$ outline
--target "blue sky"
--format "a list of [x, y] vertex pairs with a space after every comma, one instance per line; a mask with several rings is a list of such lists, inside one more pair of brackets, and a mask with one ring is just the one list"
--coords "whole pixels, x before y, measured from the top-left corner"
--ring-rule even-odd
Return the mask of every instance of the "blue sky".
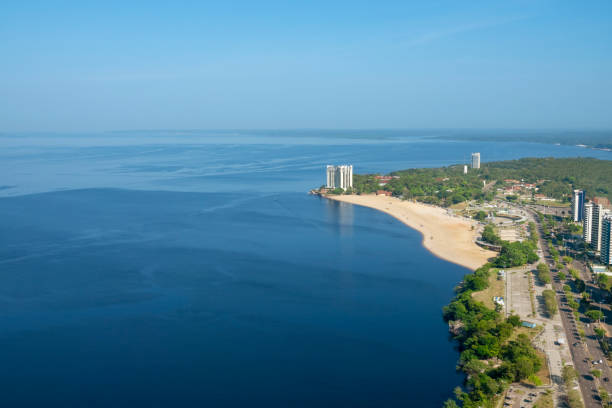
[[281, 1], [184, 2], [128, 1], [47, 1], [2, 1], [0, 9], [0, 131], [90, 131], [123, 129], [356, 128], [486, 128], [611, 129], [612, 123], [612, 1], [493, 0], [483, 1]]

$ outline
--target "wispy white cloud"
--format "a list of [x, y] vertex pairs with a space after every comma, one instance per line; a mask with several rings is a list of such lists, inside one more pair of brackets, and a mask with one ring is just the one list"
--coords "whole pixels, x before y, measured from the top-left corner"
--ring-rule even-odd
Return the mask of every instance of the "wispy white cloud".
[[476, 31], [499, 26], [505, 25], [530, 18], [527, 16], [522, 16], [503, 19], [490, 20], [481, 22], [469, 23], [447, 28], [437, 29], [432, 30], [413, 37], [403, 37], [397, 41], [403, 46], [410, 48], [429, 44], [445, 38], [450, 38], [460, 34]]

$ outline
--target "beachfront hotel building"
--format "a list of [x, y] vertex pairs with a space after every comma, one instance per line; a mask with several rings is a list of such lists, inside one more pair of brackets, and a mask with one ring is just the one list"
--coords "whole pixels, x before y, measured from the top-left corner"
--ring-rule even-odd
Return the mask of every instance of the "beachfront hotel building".
[[471, 162], [472, 168], [477, 169], [481, 168], [480, 167], [480, 153], [478, 152], [471, 154]]
[[583, 220], [583, 238], [586, 243], [591, 243], [592, 231], [593, 210], [594, 204], [589, 202], [584, 205]]
[[576, 222], [582, 221], [583, 217], [584, 208], [585, 200], [585, 192], [582, 190], [573, 190], [571, 205], [573, 221]]
[[612, 265], [612, 239], [611, 235], [612, 231], [612, 215], [608, 213], [604, 216], [602, 220], [601, 237], [601, 252], [600, 250], [601, 258], [600, 256], [601, 262], [605, 265]]
[[353, 187], [353, 165], [342, 165], [338, 166], [332, 165], [327, 165], [326, 172], [326, 188], [330, 188], [333, 189], [337, 188], [341, 188], [345, 190]]

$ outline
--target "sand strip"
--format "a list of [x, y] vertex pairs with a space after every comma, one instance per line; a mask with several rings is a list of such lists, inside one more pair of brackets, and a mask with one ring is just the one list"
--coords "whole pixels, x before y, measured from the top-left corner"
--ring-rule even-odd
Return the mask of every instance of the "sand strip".
[[477, 236], [477, 222], [466, 219], [449, 215], [444, 208], [408, 201], [404, 201], [397, 198], [380, 195], [330, 195], [326, 198], [334, 200], [372, 208], [387, 213], [412, 228], [419, 231], [423, 236], [423, 246], [438, 257], [473, 270], [483, 265], [490, 258], [494, 257], [497, 253], [481, 248], [473, 242]]

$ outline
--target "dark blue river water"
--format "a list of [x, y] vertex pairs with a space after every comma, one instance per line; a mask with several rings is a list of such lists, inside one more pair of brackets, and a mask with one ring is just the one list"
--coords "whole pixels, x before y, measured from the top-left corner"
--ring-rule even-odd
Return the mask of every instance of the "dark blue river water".
[[238, 407], [335, 406], [438, 407], [462, 380], [454, 371], [457, 356], [441, 318], [441, 309], [466, 270], [436, 258], [421, 247], [419, 234], [380, 212], [308, 196], [306, 189], [323, 184], [326, 163], [354, 163], [357, 173], [459, 163], [473, 151], [480, 151], [484, 161], [527, 156], [592, 156], [610, 158], [610, 153], [569, 147], [531, 144], [444, 142], [395, 135], [338, 137], [324, 133], [306, 135], [185, 135], [143, 134], [78, 135], [0, 135], [0, 389], [3, 406], [119, 407], [183, 406]]

